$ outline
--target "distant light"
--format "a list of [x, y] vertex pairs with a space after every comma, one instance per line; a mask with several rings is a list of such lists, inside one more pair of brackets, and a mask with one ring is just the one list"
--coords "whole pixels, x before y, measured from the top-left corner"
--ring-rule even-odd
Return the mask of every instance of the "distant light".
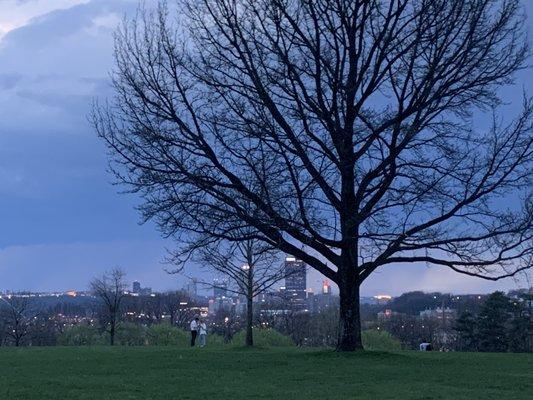
[[392, 296], [388, 295], [378, 295], [374, 296], [375, 299], [380, 300], [391, 300], [392, 298]]
[[292, 257], [286, 257], [285, 261], [290, 262], [295, 262], [296, 260], [296, 258]]

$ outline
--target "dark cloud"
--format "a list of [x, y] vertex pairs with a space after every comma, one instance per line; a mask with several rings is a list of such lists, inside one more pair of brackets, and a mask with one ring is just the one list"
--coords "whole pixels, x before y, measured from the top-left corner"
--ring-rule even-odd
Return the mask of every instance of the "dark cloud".
[[[92, 99], [109, 95], [108, 73], [112, 62], [112, 31], [122, 15], [137, 7], [134, 1], [96, 1], [53, 12], [33, 20], [28, 25], [12, 31], [0, 40], [0, 222], [0, 288], [36, 289], [45, 281], [50, 289], [54, 282], [68, 287], [81, 285], [93, 266], [95, 272], [119, 263], [125, 267], [139, 265], [144, 251], [161, 260], [164, 254], [161, 245], [156, 252], [157, 243], [163, 243], [153, 226], [138, 226], [138, 214], [134, 209], [137, 198], [116, 195], [117, 188], [110, 185], [112, 178], [106, 173], [107, 163], [103, 146], [89, 126], [87, 117]], [[127, 251], [119, 251], [132, 241], [137, 243]], [[145, 263], [147, 274], [152, 273], [152, 263]], [[75, 279], [78, 266], [81, 279]]]

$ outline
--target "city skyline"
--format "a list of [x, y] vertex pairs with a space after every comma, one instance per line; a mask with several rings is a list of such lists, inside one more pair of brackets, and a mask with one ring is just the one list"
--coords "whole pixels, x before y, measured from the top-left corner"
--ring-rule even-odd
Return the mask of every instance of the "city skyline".
[[[484, 290], [476, 290], [479, 286], [474, 278], [470, 278], [472, 285], [463, 285], [462, 289], [456, 289], [458, 284], [452, 285], [447, 289], [438, 284], [424, 288], [417, 287], [413, 285], [408, 286], [406, 281], [403, 281], [401, 286], [394, 290], [391, 280], [383, 282], [380, 280], [373, 283], [371, 279], [368, 285], [363, 285], [360, 297], [373, 297], [386, 294], [395, 297], [407, 292], [420, 291], [430, 293], [435, 292], [448, 293], [456, 295], [469, 294], [487, 294], [497, 291], [509, 291], [528, 288], [527, 281], [513, 285], [509, 285], [502, 281], [498, 286], [493, 283]], [[162, 271], [168, 279], [166, 284], [157, 284], [157, 279], [153, 279], [153, 273], [146, 274], [143, 280], [127, 274], [126, 279], [130, 287], [136, 282], [140, 283], [142, 287], [152, 289], [155, 293], [178, 290], [186, 290], [190, 282], [191, 277], [170, 275]], [[38, 286], [34, 288], [22, 287], [2, 287], [0, 281], [0, 292], [27, 292], [48, 293], [52, 292], [63, 293], [74, 291], [84, 292], [89, 290], [89, 280], [85, 285], [56, 287], [52, 286]], [[307, 271], [306, 288], [317, 294], [322, 292], [324, 282], [328, 280], [308, 267]], [[214, 281], [221, 278], [217, 278], [203, 270], [203, 273], [191, 278], [197, 279], [198, 293], [204, 295], [213, 292], [213, 287], [209, 283], [210, 279]], [[338, 288], [334, 282], [328, 281], [333, 294], [338, 295]], [[271, 289], [277, 291], [286, 284], [282, 281]]]

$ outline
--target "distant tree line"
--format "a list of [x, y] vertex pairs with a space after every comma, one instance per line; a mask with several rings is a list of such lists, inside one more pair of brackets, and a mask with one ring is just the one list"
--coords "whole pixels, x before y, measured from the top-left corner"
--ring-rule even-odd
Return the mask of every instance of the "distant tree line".
[[[18, 294], [0, 299], [0, 346], [37, 346], [107, 344], [111, 343], [111, 324], [114, 320], [113, 342], [117, 339], [119, 344], [131, 343], [130, 337], [135, 337], [135, 331], [139, 326], [148, 336], [148, 330], [153, 326], [164, 326], [172, 327], [184, 335], [184, 331], [194, 314], [194, 304], [185, 293], [178, 291], [153, 294], [153, 296], [125, 296], [120, 303], [113, 318], [110, 317], [109, 305], [94, 297], [36, 297], [30, 294]], [[156, 332], [161, 328], [154, 328]]]
[[[185, 292], [156, 293], [151, 296], [121, 296], [119, 302], [115, 303], [111, 294], [107, 293], [108, 302], [98, 297], [39, 298], [23, 294], [1, 299], [0, 304], [0, 346], [112, 345], [188, 345], [188, 324], [198, 311], [198, 305]], [[366, 348], [386, 350], [402, 349], [417, 349], [421, 342], [430, 341], [436, 349], [464, 351], [511, 352], [533, 352], [532, 294], [524, 293], [513, 299], [499, 292], [488, 295], [453, 296], [439, 293], [410, 292], [398, 297], [386, 305], [363, 305], [361, 312], [363, 319], [363, 338]], [[254, 336], [259, 335], [259, 343], [289, 343], [296, 346], [335, 347], [338, 335], [338, 307], [334, 304], [315, 313], [305, 312], [280, 297], [272, 302], [254, 302], [253, 324]], [[240, 314], [234, 308], [219, 310], [208, 318], [209, 341], [211, 345], [246, 343], [248, 320], [247, 311]], [[444, 303], [460, 311], [457, 319], [447, 320], [420, 317], [419, 312], [440, 306]], [[386, 308], [394, 311], [387, 319], [379, 319], [376, 314]], [[112, 282], [108, 276], [99, 278], [101, 282]], [[122, 288], [124, 284], [112, 285]]]

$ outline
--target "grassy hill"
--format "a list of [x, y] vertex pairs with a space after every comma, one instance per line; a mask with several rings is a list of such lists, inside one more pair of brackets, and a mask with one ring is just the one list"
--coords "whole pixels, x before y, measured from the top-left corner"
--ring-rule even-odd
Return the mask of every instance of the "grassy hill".
[[498, 399], [529, 400], [533, 398], [533, 356], [521, 354], [442, 353], [399, 352], [395, 353], [364, 352], [353, 354], [339, 354], [331, 351], [303, 350], [292, 348], [260, 349], [186, 349], [174, 347], [53, 347], [49, 348], [0, 348], [0, 399], [4, 400], [109, 399], [194, 399], [198, 400], [225, 399], [358, 399], [455, 399]]

